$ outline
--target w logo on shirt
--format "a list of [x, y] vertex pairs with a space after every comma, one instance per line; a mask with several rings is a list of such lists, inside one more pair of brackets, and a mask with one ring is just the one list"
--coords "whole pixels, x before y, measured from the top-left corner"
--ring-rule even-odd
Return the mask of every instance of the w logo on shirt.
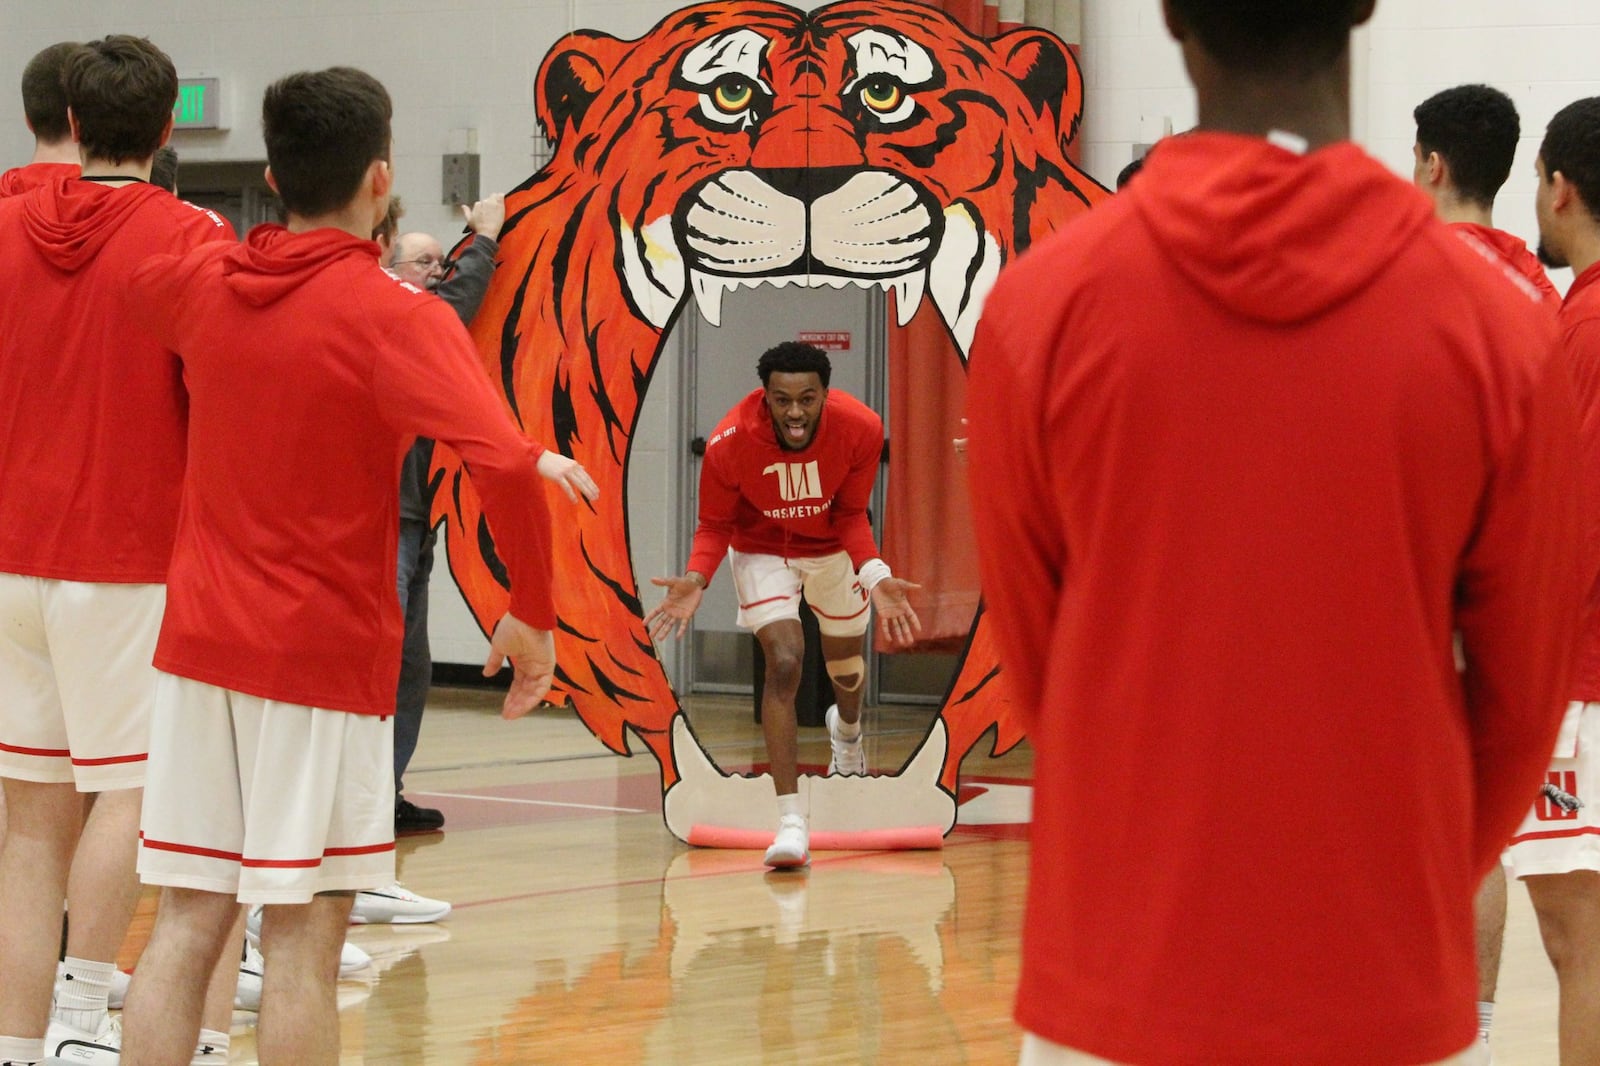
[[[1577, 807], [1570, 808], [1556, 802], [1547, 792], [1541, 793], [1536, 805], [1536, 818], [1541, 821], [1575, 820], [1579, 817]], [[1577, 797], [1578, 789], [1576, 771], [1555, 771], [1547, 771], [1547, 783], [1571, 796]]]
[[780, 498], [786, 502], [808, 499], [820, 499], [822, 495], [817, 460], [804, 463], [775, 463], [764, 469], [763, 474], [777, 474]]

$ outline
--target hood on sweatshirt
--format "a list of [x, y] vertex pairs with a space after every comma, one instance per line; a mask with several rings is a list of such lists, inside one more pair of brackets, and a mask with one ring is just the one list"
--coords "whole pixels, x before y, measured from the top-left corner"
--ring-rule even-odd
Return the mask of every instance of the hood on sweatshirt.
[[1356, 146], [1345, 141], [1302, 155], [1261, 138], [1200, 131], [1166, 140], [1152, 154], [1142, 177], [1125, 192], [1175, 268], [1222, 306], [1245, 318], [1284, 326], [1327, 312], [1368, 285], [1433, 217], [1427, 198]]
[[26, 198], [23, 211], [24, 230], [46, 260], [65, 272], [76, 272], [91, 262], [110, 237], [117, 232], [136, 211], [151, 198], [171, 195], [156, 186], [140, 183], [118, 187], [61, 176], [45, 184], [37, 194]]
[[223, 267], [224, 282], [243, 300], [255, 306], [268, 305], [296, 290], [321, 271], [352, 258], [363, 258], [376, 268], [380, 252], [377, 244], [337, 229], [323, 228], [295, 234], [277, 223], [253, 227], [242, 244], [230, 251]]

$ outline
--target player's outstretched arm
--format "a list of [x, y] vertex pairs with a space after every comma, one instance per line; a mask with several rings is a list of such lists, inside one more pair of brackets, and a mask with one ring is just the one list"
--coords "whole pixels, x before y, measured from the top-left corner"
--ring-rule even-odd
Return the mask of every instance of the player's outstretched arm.
[[577, 502], [580, 495], [592, 502], [599, 497], [599, 488], [589, 473], [575, 459], [547, 449], [539, 457], [536, 465], [541, 476], [557, 484], [572, 502]]
[[540, 704], [551, 689], [555, 664], [555, 649], [552, 631], [535, 629], [508, 613], [501, 617], [495, 628], [483, 674], [488, 677], [498, 673], [507, 658], [511, 661], [514, 673], [513, 681], [503, 703], [502, 717], [509, 720], [524, 716]]
[[895, 644], [908, 645], [913, 643], [921, 629], [920, 621], [908, 598], [908, 592], [921, 589], [921, 585], [905, 579], [890, 576], [879, 580], [872, 589], [871, 597], [884, 638]]
[[697, 572], [692, 571], [680, 577], [670, 578], [652, 577], [651, 584], [668, 590], [665, 599], [647, 614], [644, 621], [647, 630], [653, 640], [660, 641], [673, 634], [681, 638], [687, 630], [690, 621], [702, 601], [706, 580]]

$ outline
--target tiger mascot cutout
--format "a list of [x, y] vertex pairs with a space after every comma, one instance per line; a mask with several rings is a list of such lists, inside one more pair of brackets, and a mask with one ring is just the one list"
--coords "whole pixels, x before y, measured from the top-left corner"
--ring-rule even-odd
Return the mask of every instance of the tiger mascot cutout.
[[[1075, 60], [1057, 36], [1027, 27], [985, 40], [934, 8], [909, 0], [843, 0], [806, 12], [768, 0], [727, 0], [681, 8], [636, 41], [580, 30], [557, 41], [537, 73], [537, 118], [554, 151], [551, 161], [509, 195], [496, 272], [471, 330], [485, 365], [526, 434], [583, 463], [601, 487], [600, 505], [584, 505], [555, 526], [558, 686], [607, 748], [628, 755], [630, 729], [659, 761], [670, 829], [683, 838], [685, 821], [742, 803], [744, 783], [766, 784], [714, 770], [690, 731], [645, 630], [627, 536], [626, 470], [635, 424], [662, 345], [675, 319], [691, 303], [715, 326], [724, 292], [743, 286], [853, 284], [890, 291], [902, 326], [930, 300], [964, 360], [987, 291], [1006, 261], [1107, 194], [1067, 158], [1082, 112], [1082, 79]], [[900, 777], [808, 779], [813, 826], [828, 826], [829, 789], [857, 790], [834, 798], [840, 807], [870, 806], [921, 825], [953, 826], [960, 759], [993, 727], [997, 754], [1022, 738], [997, 684], [998, 659], [980, 615], [938, 721]], [[451, 572], [481, 626], [500, 616], [508, 602], [506, 579], [471, 485], [454, 457], [440, 448], [434, 471], [434, 522], [444, 520]], [[911, 807], [860, 789], [916, 790]]]

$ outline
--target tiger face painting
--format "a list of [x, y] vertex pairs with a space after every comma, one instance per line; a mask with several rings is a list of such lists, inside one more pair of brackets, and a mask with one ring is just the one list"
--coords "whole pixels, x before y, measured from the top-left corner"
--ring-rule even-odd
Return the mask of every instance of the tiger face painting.
[[[1082, 110], [1082, 75], [1062, 41], [1045, 31], [1025, 28], [985, 40], [930, 6], [905, 0], [841, 0], [808, 13], [769, 0], [725, 0], [680, 9], [634, 42], [587, 30], [568, 34], [546, 55], [537, 78], [538, 119], [555, 152], [551, 161], [509, 196], [497, 270], [472, 330], [483, 360], [527, 434], [585, 463], [601, 487], [603, 503], [556, 525], [559, 684], [590, 729], [612, 750], [627, 753], [630, 729], [659, 759], [665, 789], [677, 783], [686, 725], [647, 635], [626, 534], [626, 467], [638, 412], [667, 331], [688, 307], [716, 325], [725, 293], [742, 287], [855, 285], [886, 290], [902, 325], [930, 300], [964, 358], [988, 289], [1006, 261], [1107, 194], [1067, 158]], [[445, 519], [452, 573], [481, 625], [497, 617], [507, 602], [504, 577], [474, 493], [452, 455], [436, 460], [435, 519]], [[988, 728], [1007, 719], [981, 622], [943, 714], [947, 748], [934, 779], [951, 796], [961, 757]]]

